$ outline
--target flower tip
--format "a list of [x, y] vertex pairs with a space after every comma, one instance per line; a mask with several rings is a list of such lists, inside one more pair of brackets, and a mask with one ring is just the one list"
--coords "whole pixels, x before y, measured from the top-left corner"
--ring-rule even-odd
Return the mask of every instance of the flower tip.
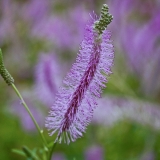
[[94, 23], [95, 29], [99, 32], [97, 33], [102, 34], [103, 32], [112, 21], [113, 20], [113, 16], [109, 13], [109, 8], [107, 4], [104, 4], [102, 7], [100, 18], [99, 20]]
[[7, 70], [4, 65], [3, 60], [2, 50], [0, 48], [0, 74], [3, 78], [5, 82], [9, 85], [13, 84], [14, 83], [14, 79], [13, 78]]

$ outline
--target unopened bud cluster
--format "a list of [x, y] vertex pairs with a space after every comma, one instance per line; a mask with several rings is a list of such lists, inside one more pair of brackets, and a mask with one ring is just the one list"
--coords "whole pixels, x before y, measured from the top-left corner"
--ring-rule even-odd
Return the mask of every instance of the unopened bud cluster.
[[94, 25], [95, 29], [97, 30], [99, 35], [103, 33], [103, 32], [107, 27], [107, 25], [111, 23], [113, 19], [113, 17], [109, 12], [108, 13], [109, 9], [108, 5], [104, 4], [102, 8], [101, 13], [100, 19], [95, 22]]
[[14, 79], [13, 78], [10, 74], [5, 67], [3, 63], [3, 58], [1, 48], [0, 51], [0, 74], [8, 85], [12, 85], [10, 84], [14, 83]]

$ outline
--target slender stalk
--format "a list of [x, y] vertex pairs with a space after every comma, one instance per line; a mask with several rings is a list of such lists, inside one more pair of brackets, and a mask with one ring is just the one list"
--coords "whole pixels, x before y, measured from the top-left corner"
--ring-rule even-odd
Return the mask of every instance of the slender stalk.
[[49, 153], [49, 155], [48, 160], [51, 160], [53, 151], [54, 151], [55, 146], [56, 148], [57, 142], [55, 142], [52, 147]]
[[47, 145], [48, 147], [46, 140], [43, 135], [43, 133], [35, 119], [32, 114], [30, 110], [24, 100], [20, 93], [14, 84], [12, 83], [11, 85], [16, 93], [20, 99], [23, 105], [29, 114], [37, 129], [41, 137], [42, 141], [44, 145], [44, 146], [48, 148]]

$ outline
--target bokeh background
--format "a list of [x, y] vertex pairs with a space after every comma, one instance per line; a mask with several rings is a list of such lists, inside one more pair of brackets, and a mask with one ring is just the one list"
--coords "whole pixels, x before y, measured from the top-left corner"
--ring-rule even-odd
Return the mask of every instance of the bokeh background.
[[[57, 145], [52, 158], [54, 160], [160, 160], [160, 17], [160, 0], [57, 0], [0, 0], [0, 48], [2, 48], [5, 64], [15, 80], [16, 85], [20, 91], [39, 124], [44, 130], [45, 137], [47, 137], [47, 141], [54, 141], [55, 136], [49, 137], [44, 125], [47, 114], [54, 101], [56, 92], [61, 85], [64, 77], [71, 67], [72, 63], [74, 62], [79, 49], [79, 45], [83, 39], [85, 25], [90, 18], [89, 13], [93, 14], [93, 11], [99, 15], [103, 4], [107, 3], [114, 18], [108, 29], [112, 31], [112, 38], [115, 49], [115, 58], [114, 62], [113, 73], [110, 77], [101, 99], [99, 100], [97, 109], [95, 110], [92, 123], [88, 127], [83, 137], [70, 145], [62, 144]], [[13, 153], [12, 148], [21, 149], [24, 145], [36, 150], [42, 145], [38, 134], [30, 118], [12, 89], [0, 77], [0, 160], [21, 160], [25, 158]]]

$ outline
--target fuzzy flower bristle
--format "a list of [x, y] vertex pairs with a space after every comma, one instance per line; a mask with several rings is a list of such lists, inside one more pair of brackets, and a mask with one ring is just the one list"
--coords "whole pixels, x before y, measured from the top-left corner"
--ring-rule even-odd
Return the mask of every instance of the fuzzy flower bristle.
[[52, 136], [55, 132], [59, 132], [55, 141], [59, 141], [61, 143], [62, 139], [69, 144], [71, 140], [74, 141], [78, 138], [81, 137], [83, 132], [85, 132], [86, 127], [90, 122], [93, 115], [93, 111], [97, 105], [96, 100], [98, 98], [101, 96], [102, 88], [104, 88], [107, 81], [106, 76], [110, 74], [113, 63], [114, 54], [112, 42], [110, 39], [111, 35], [109, 31], [105, 30], [106, 24], [101, 31], [102, 33], [95, 29], [95, 22], [99, 21], [95, 19], [92, 19], [90, 23], [86, 26], [84, 39], [82, 42], [78, 56], [70, 71], [66, 77], [63, 81], [64, 85], [58, 93], [56, 98], [55, 103], [52, 107], [49, 115], [46, 121], [46, 127], [50, 130]]

